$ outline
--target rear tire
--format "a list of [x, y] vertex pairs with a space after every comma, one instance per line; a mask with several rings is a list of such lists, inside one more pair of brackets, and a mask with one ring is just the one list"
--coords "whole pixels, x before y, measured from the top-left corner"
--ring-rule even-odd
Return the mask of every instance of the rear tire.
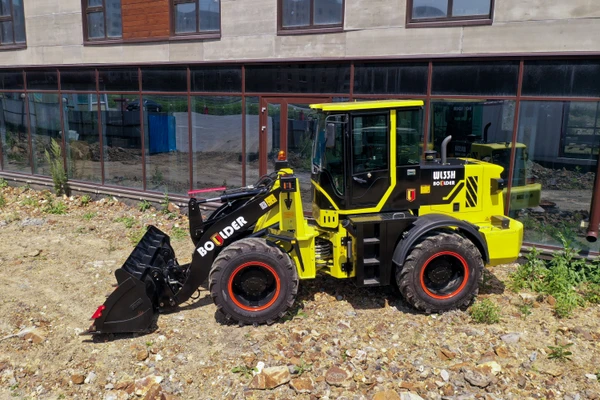
[[482, 280], [483, 262], [480, 252], [472, 242], [459, 234], [451, 231], [435, 231], [425, 237], [413, 247], [405, 261], [403, 267], [396, 269], [396, 281], [405, 300], [417, 309], [428, 312], [442, 312], [454, 309], [467, 307], [478, 293], [480, 281]]
[[209, 290], [218, 310], [224, 314], [226, 318], [243, 324], [270, 324], [282, 317], [293, 304], [297, 295], [299, 279], [296, 268], [290, 257], [278, 247], [268, 244], [266, 240], [257, 238], [246, 238], [237, 241], [226, 247], [215, 260], [209, 275]]

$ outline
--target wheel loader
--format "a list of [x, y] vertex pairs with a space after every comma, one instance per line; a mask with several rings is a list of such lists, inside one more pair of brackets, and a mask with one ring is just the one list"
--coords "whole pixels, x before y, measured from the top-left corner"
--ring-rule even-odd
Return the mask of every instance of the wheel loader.
[[[522, 242], [523, 225], [503, 215], [503, 191], [507, 181], [501, 178], [502, 167], [474, 159], [445, 157], [449, 136], [443, 142], [440, 159], [435, 151], [426, 151], [423, 157], [406, 155], [416, 153], [406, 147], [422, 148], [423, 142], [403, 143], [406, 129], [397, 129], [398, 120], [421, 121], [423, 102], [419, 100], [387, 100], [310, 105], [319, 112], [314, 136], [310, 175], [312, 190], [312, 217], [306, 217], [301, 199], [300, 175], [290, 168], [282, 150], [272, 172], [251, 186], [225, 191], [216, 198], [189, 200], [189, 232], [195, 248], [190, 264], [179, 265], [167, 235], [152, 225], [120, 269], [114, 272], [119, 285], [93, 315], [89, 333], [144, 332], [149, 330], [159, 312], [170, 310], [193, 298], [200, 286], [205, 283], [217, 308], [229, 320], [242, 324], [270, 324], [282, 317], [294, 303], [300, 281], [323, 275], [352, 280], [359, 287], [397, 285], [400, 295], [415, 308], [428, 313], [467, 307], [477, 294], [484, 267], [514, 261], [518, 256]], [[220, 201], [220, 206], [205, 219], [201, 213], [201, 204]]]

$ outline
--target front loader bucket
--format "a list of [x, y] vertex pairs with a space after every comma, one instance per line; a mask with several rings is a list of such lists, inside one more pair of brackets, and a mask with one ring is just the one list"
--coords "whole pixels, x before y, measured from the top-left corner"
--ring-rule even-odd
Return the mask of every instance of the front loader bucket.
[[88, 332], [93, 333], [109, 333], [142, 332], [148, 331], [159, 308], [176, 305], [175, 297], [176, 283], [184, 280], [187, 270], [178, 265], [171, 245], [169, 236], [153, 226], [149, 226], [147, 231], [120, 269], [115, 270], [115, 274], [118, 284], [117, 288], [97, 310], [92, 317], [94, 321]]

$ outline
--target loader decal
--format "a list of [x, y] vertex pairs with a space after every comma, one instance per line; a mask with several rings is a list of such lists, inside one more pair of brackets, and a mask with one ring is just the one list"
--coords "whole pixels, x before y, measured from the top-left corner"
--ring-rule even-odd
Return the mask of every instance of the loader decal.
[[225, 240], [233, 235], [236, 231], [240, 230], [243, 226], [247, 225], [247, 221], [243, 217], [239, 217], [229, 225], [219, 232], [211, 236], [210, 240], [199, 246], [197, 250], [201, 257], [203, 257], [207, 254], [215, 249], [215, 246], [222, 246]]

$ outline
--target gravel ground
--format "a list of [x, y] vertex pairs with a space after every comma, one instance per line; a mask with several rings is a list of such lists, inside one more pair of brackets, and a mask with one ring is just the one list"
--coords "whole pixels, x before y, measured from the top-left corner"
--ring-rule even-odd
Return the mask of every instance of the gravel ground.
[[[204, 289], [197, 300], [183, 305], [177, 312], [160, 315], [157, 330], [146, 335], [104, 335], [92, 337], [78, 335], [89, 326], [89, 317], [112, 289], [114, 273], [132, 249], [131, 239], [150, 223], [178, 238], [172, 241], [181, 263], [190, 262], [193, 246], [179, 228], [187, 229], [186, 216], [168, 217], [154, 210], [140, 211], [114, 199], [95, 199], [85, 206], [79, 197], [61, 200], [68, 206], [66, 215], [47, 214], [49, 194], [24, 188], [0, 188], [0, 268], [4, 276], [0, 283], [0, 398], [55, 399], [338, 399], [600, 399], [600, 382], [595, 374], [600, 372], [600, 306], [579, 310], [569, 319], [556, 319], [547, 300], [525, 293], [513, 293], [504, 287], [515, 264], [491, 268], [478, 299], [488, 298], [501, 308], [501, 322], [489, 325], [475, 324], [465, 310], [438, 315], [426, 315], [412, 311], [391, 289], [359, 289], [349, 282], [322, 277], [301, 284], [299, 296], [287, 319], [267, 327], [226, 325]], [[570, 345], [571, 356], [565, 360], [550, 359], [551, 346]], [[533, 301], [532, 307], [524, 307], [525, 301]]]

